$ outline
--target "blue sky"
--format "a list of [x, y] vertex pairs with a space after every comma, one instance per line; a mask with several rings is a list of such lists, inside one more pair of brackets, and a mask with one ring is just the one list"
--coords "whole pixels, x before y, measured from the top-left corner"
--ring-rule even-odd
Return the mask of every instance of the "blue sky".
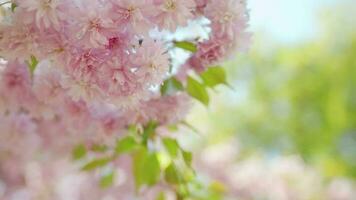
[[260, 31], [274, 37], [277, 41], [285, 43], [295, 43], [312, 38], [317, 34], [318, 21], [317, 17], [319, 9], [331, 4], [339, 0], [247, 0], [250, 11], [251, 23], [251, 29], [253, 32]]

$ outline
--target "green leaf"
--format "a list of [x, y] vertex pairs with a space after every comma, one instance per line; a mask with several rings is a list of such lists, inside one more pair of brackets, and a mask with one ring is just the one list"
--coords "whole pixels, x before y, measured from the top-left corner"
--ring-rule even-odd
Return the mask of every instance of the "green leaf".
[[78, 160], [86, 156], [87, 152], [85, 145], [81, 144], [79, 145], [78, 145], [73, 149], [72, 153], [72, 157], [74, 160]]
[[202, 84], [196, 80], [190, 77], [188, 77], [187, 84], [187, 90], [188, 94], [201, 102], [205, 105], [208, 106], [208, 105], [210, 101], [208, 93], [206, 89], [203, 84]]
[[197, 49], [196, 45], [190, 42], [184, 41], [177, 41], [173, 43], [176, 45], [174, 46], [188, 51], [195, 53], [196, 51], [197, 53]]
[[115, 179], [115, 175], [117, 175], [113, 172], [109, 172], [111, 173], [104, 175], [105, 176], [101, 177], [100, 182], [100, 186], [103, 188], [107, 188], [113, 185]]
[[136, 188], [138, 189], [143, 185], [151, 186], [155, 184], [159, 181], [160, 177], [160, 167], [158, 159], [156, 154], [148, 152], [146, 148], [141, 148], [135, 155], [133, 161], [133, 172], [134, 172]]
[[104, 166], [108, 164], [112, 159], [110, 158], [98, 158], [100, 159], [95, 159], [91, 161], [82, 167], [82, 170], [86, 171], [90, 171]]
[[180, 179], [179, 174], [177, 170], [177, 169], [173, 163], [171, 164], [166, 168], [165, 173], [165, 180], [169, 183], [174, 184], [178, 184], [180, 183]]
[[28, 66], [29, 66], [29, 71], [30, 69], [31, 74], [33, 74], [38, 64], [38, 61], [36, 57], [32, 55], [31, 56], [30, 61], [27, 62]]
[[134, 175], [136, 188], [139, 189], [142, 184], [143, 186], [144, 182], [144, 181], [141, 175], [144, 172], [142, 172], [144, 169], [143, 162], [140, 162], [145, 160], [147, 155], [147, 151], [146, 148], [142, 147], [136, 152], [133, 158], [133, 170], [132, 170]]
[[17, 4], [13, 3], [11, 3], [11, 11], [14, 12], [17, 6]]
[[170, 124], [172, 125], [167, 125], [167, 129], [171, 132], [176, 132], [180, 129], [179, 128], [177, 124]]
[[159, 181], [160, 177], [160, 165], [156, 154], [151, 153], [146, 157], [143, 167], [144, 165], [143, 178], [144, 182], [148, 184], [150, 186], [154, 185], [155, 183]]
[[115, 149], [115, 153], [117, 153], [118, 154], [131, 152], [133, 150], [137, 147], [137, 144], [134, 138], [130, 136], [129, 136], [117, 141]]
[[182, 151], [183, 157], [186, 164], [190, 167], [192, 162], [192, 157], [193, 159], [192, 153], [187, 151]]
[[131, 134], [136, 134], [138, 132], [138, 128], [137, 125], [129, 125], [127, 129], [130, 135]]
[[184, 89], [184, 87], [181, 82], [179, 82], [176, 78], [172, 77], [171, 78], [166, 80], [161, 87], [161, 94], [164, 95], [169, 95], [173, 94], [178, 91], [183, 91]]
[[227, 85], [227, 78], [225, 70], [222, 67], [218, 66], [214, 66], [216, 67], [211, 67], [201, 74], [201, 77], [204, 82], [205, 85], [209, 87], [214, 87], [220, 84], [224, 84]]
[[167, 138], [163, 138], [163, 140], [162, 141], [166, 149], [172, 158], [176, 158], [178, 155], [179, 150], [180, 148], [178, 143], [175, 139]]
[[166, 200], [166, 197], [164, 192], [160, 192], [156, 198], [156, 200]]
[[213, 192], [220, 193], [225, 193], [226, 191], [226, 187], [223, 183], [216, 181], [214, 182], [212, 182], [209, 187], [209, 189], [213, 191]]
[[157, 152], [157, 157], [159, 161], [160, 165], [161, 168], [164, 169], [166, 168], [171, 164], [172, 160], [171, 156], [168, 154], [164, 152], [160, 151], [161, 152]]
[[102, 153], [106, 152], [108, 150], [108, 146], [105, 145], [95, 144], [91, 147], [91, 150], [95, 152]]
[[195, 171], [191, 168], [184, 168], [182, 173], [180, 174], [182, 174], [182, 178], [185, 182], [189, 182], [194, 181], [195, 178], [196, 180], [196, 175]]
[[155, 131], [158, 125], [158, 123], [153, 121], [150, 121], [146, 126], [144, 129], [143, 136], [142, 134], [143, 140], [143, 144], [147, 145], [148, 139], [152, 137], [155, 133]]

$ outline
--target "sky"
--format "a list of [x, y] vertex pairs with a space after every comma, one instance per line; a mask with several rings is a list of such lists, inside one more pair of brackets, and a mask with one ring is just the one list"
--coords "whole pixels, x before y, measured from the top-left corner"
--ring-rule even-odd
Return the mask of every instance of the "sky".
[[339, 0], [247, 0], [250, 13], [251, 22], [250, 23], [252, 32], [261, 31], [271, 36], [279, 42], [286, 43], [297, 43], [315, 37], [318, 31], [318, 13], [320, 9], [333, 3]]

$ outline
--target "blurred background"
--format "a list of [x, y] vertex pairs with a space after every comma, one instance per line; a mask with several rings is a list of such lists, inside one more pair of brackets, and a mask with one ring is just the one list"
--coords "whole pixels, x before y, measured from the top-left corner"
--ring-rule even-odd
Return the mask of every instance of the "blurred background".
[[227, 181], [241, 199], [356, 199], [355, 177], [356, 173], [356, 0], [249, 0], [251, 23], [251, 30], [254, 34], [253, 44], [249, 52], [243, 55], [239, 55], [225, 65], [232, 89], [222, 86], [214, 91], [212, 104], [207, 108], [197, 104], [188, 121], [200, 132], [185, 142], [197, 150], [203, 147], [198, 163], [213, 164], [206, 172], [213, 171], [217, 179]]
[[[230, 200], [328, 200], [356, 200], [356, 0], [247, 0], [250, 11], [250, 31], [254, 34], [252, 46], [248, 52], [238, 55], [224, 65], [231, 87], [222, 86], [211, 92], [212, 104], [207, 108], [197, 102], [187, 121], [192, 127], [186, 131], [193, 134], [182, 134], [182, 145], [196, 153], [197, 160], [195, 164], [203, 180], [213, 178], [212, 188], [218, 192], [226, 190], [233, 191]], [[209, 200], [216, 200], [209, 192]]]

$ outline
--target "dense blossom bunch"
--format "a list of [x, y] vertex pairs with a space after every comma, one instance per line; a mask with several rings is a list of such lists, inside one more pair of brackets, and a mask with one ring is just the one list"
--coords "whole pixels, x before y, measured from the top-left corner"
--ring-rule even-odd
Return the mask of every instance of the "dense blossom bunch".
[[[193, 93], [196, 86], [203, 86], [198, 82], [193, 82], [189, 75], [193, 70], [198, 75], [227, 58], [237, 50], [245, 50], [250, 37], [246, 30], [248, 19], [244, 1], [236, 0], [50, 0], [14, 0], [1, 4], [0, 39], [0, 199], [118, 199], [130, 199], [136, 195], [129, 165], [131, 158], [122, 157], [110, 160], [111, 166], [116, 169], [122, 168], [127, 177], [121, 189], [115, 189], [111, 197], [104, 197], [110, 192], [91, 194], [98, 177], [73, 173], [74, 167], [67, 160], [74, 146], [83, 143], [83, 149], [94, 149], [95, 145], [113, 146], [116, 140], [127, 136], [132, 126], [136, 129], [135, 142], [142, 144], [152, 153], [160, 150], [161, 139], [166, 136], [169, 125], [181, 123], [190, 106], [190, 96], [197, 98]], [[181, 28], [201, 19], [209, 20], [208, 39], [195, 38], [182, 41], [167, 38]], [[189, 52], [189, 58], [181, 65], [177, 66], [172, 63], [181, 59], [171, 52], [178, 48]], [[62, 194], [67, 181], [83, 186], [69, 194]], [[163, 183], [157, 185], [157, 191], [165, 189], [175, 190]], [[147, 135], [149, 127], [154, 127], [157, 136]], [[46, 185], [51, 182], [56, 183], [56, 188]], [[154, 199], [154, 196], [146, 195], [143, 199]], [[123, 191], [129, 195], [122, 198]]]

